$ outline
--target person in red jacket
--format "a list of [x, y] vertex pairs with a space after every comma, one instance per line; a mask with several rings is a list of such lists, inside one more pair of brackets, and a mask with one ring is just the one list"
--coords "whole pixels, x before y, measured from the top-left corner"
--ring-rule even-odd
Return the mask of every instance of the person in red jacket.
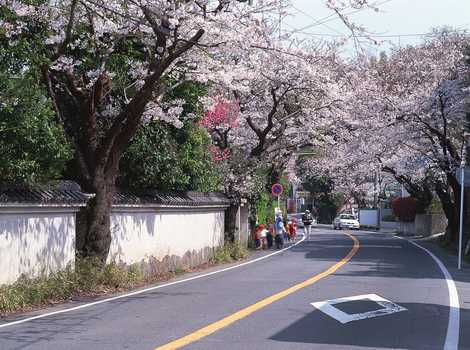
[[288, 228], [290, 239], [293, 240], [296, 238], [297, 228], [295, 217], [294, 219], [293, 217], [291, 221], [289, 221]]

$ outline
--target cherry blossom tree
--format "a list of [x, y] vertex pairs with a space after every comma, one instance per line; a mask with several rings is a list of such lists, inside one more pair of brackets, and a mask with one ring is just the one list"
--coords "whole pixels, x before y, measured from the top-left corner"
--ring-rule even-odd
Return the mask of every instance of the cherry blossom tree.
[[408, 191], [420, 201], [423, 210], [431, 202], [434, 192], [438, 195], [449, 222], [448, 241], [454, 241], [457, 229], [459, 193], [460, 189], [454, 171], [460, 164], [463, 141], [463, 134], [468, 127], [466, 116], [468, 112], [468, 67], [465, 63], [464, 51], [469, 38], [456, 32], [446, 30], [435, 33], [434, 37], [419, 45], [394, 50], [390, 56], [378, 61], [359, 60], [347, 67], [345, 74], [352, 87], [344, 96], [344, 108], [338, 117], [333, 140], [325, 150], [325, 156], [322, 160], [324, 169], [328, 169], [339, 177], [343, 183], [367, 184], [377, 170], [389, 175], [406, 187]]
[[95, 194], [88, 204], [84, 219], [85, 230], [80, 253], [85, 256], [98, 256], [102, 261], [106, 259], [111, 239], [109, 224], [109, 216], [119, 164], [122, 155], [141, 122], [155, 117], [179, 126], [178, 114], [182, 111], [181, 102], [164, 98], [172, 89], [187, 78], [187, 74], [196, 67], [202, 71], [213, 69], [223, 70], [224, 66], [216, 65], [218, 53], [228, 50], [234, 53], [242, 52], [252, 45], [250, 32], [257, 30], [258, 17], [278, 8], [279, 0], [262, 1], [252, 6], [233, 0], [205, 1], [153, 0], [113, 0], [105, 2], [90, 0], [30, 1], [0, 0], [0, 36], [9, 43], [11, 48], [27, 43], [36, 47], [36, 53], [25, 65], [25, 69], [38, 69], [52, 101], [56, 112], [74, 146], [80, 174], [80, 182], [85, 191]]
[[[238, 93], [241, 108], [252, 113], [256, 107], [266, 109], [270, 103], [274, 111], [265, 124], [259, 124], [255, 115], [243, 119], [257, 137], [257, 145], [251, 149], [252, 156], [258, 157], [263, 153], [284, 155], [283, 149], [273, 150], [274, 140], [288, 140], [293, 134], [289, 120], [304, 103], [295, 98], [299, 76], [293, 79], [290, 86], [273, 81], [270, 89], [254, 88], [254, 95], [267, 102], [257, 106], [252, 100], [242, 96], [240, 87], [249, 80], [249, 74], [256, 74], [256, 69], [270, 64], [265, 55], [267, 51], [278, 52], [279, 48], [271, 42], [274, 27], [269, 24], [274, 12], [288, 10], [289, 2], [285, 0], [246, 1], [242, 0], [113, 0], [105, 2], [90, 0], [64, 0], [52, 1], [0, 0], [0, 36], [12, 49], [25, 44], [35, 48], [35, 52], [24, 65], [24, 69], [37, 70], [53, 104], [55, 111], [75, 149], [75, 157], [79, 170], [79, 180], [84, 190], [94, 194], [83, 215], [84, 235], [79, 241], [84, 243], [78, 248], [82, 256], [98, 256], [102, 262], [106, 259], [111, 240], [109, 217], [121, 156], [141, 123], [153, 119], [160, 119], [178, 127], [182, 125], [179, 119], [183, 101], [168, 99], [172, 89], [189, 79], [221, 85], [230, 95]], [[367, 1], [353, 0], [336, 2], [329, 0], [324, 3], [335, 11], [351, 29], [355, 29], [343, 14], [346, 8], [367, 6]], [[285, 74], [287, 69], [294, 73], [296, 67], [292, 64], [279, 70], [278, 74]], [[322, 89], [317, 86], [309, 92], [316, 92]], [[246, 59], [252, 66], [240, 64]], [[266, 76], [267, 81], [273, 77], [271, 72]], [[276, 123], [268, 120], [276, 115]], [[318, 78], [314, 72], [308, 76]], [[320, 108], [320, 103], [312, 109]]]
[[[237, 73], [238, 80], [230, 80], [230, 84], [226, 84], [223, 76], [212, 75], [212, 80], [218, 82], [211, 93], [215, 97], [201, 124], [205, 125], [212, 137], [214, 144], [212, 151], [220, 162], [224, 177], [225, 192], [233, 199], [235, 210], [241, 197], [250, 197], [261, 181], [278, 182], [283, 172], [292, 168], [298, 148], [317, 141], [317, 135], [321, 133], [321, 126], [332, 117], [329, 113], [336, 101], [336, 84], [331, 73], [331, 68], [335, 63], [334, 49], [324, 46], [293, 47], [287, 48], [267, 37], [259, 39], [259, 45], [244, 55], [244, 59], [232, 63]], [[260, 180], [261, 169], [267, 170], [271, 175], [270, 179]]]

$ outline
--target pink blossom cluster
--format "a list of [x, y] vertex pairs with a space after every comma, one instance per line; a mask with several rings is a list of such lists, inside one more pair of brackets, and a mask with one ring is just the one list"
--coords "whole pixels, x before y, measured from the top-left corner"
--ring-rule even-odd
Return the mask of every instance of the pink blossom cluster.
[[230, 128], [235, 128], [237, 124], [239, 112], [239, 105], [238, 101], [229, 101], [219, 97], [214, 107], [206, 112], [203, 119], [200, 121], [200, 125], [204, 126], [205, 128], [209, 130], [217, 128], [221, 128], [225, 129]]

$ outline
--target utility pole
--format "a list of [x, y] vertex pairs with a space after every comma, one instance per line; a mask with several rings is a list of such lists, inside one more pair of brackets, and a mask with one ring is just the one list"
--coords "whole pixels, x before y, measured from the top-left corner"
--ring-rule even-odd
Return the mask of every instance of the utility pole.
[[[458, 269], [461, 269], [462, 252], [463, 246], [463, 233], [464, 213], [465, 191], [465, 180], [466, 160], [467, 156], [470, 156], [467, 152], [467, 148], [470, 148], [470, 133], [466, 132], [464, 134], [464, 141], [462, 158], [460, 166], [460, 183], [461, 187], [460, 200], [460, 211], [459, 234], [459, 244], [458, 265]], [[470, 239], [467, 243], [465, 250], [465, 255], [468, 254], [470, 247]]]

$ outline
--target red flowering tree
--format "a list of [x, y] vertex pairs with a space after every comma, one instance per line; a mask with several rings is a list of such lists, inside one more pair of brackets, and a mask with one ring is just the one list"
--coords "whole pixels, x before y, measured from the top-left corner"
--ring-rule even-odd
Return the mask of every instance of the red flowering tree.
[[220, 161], [228, 159], [231, 154], [229, 138], [230, 132], [236, 127], [239, 114], [239, 105], [238, 101], [231, 101], [221, 98], [220, 97], [214, 107], [206, 112], [200, 123], [208, 131], [212, 138], [213, 143], [209, 148], [213, 158], [216, 161]]

